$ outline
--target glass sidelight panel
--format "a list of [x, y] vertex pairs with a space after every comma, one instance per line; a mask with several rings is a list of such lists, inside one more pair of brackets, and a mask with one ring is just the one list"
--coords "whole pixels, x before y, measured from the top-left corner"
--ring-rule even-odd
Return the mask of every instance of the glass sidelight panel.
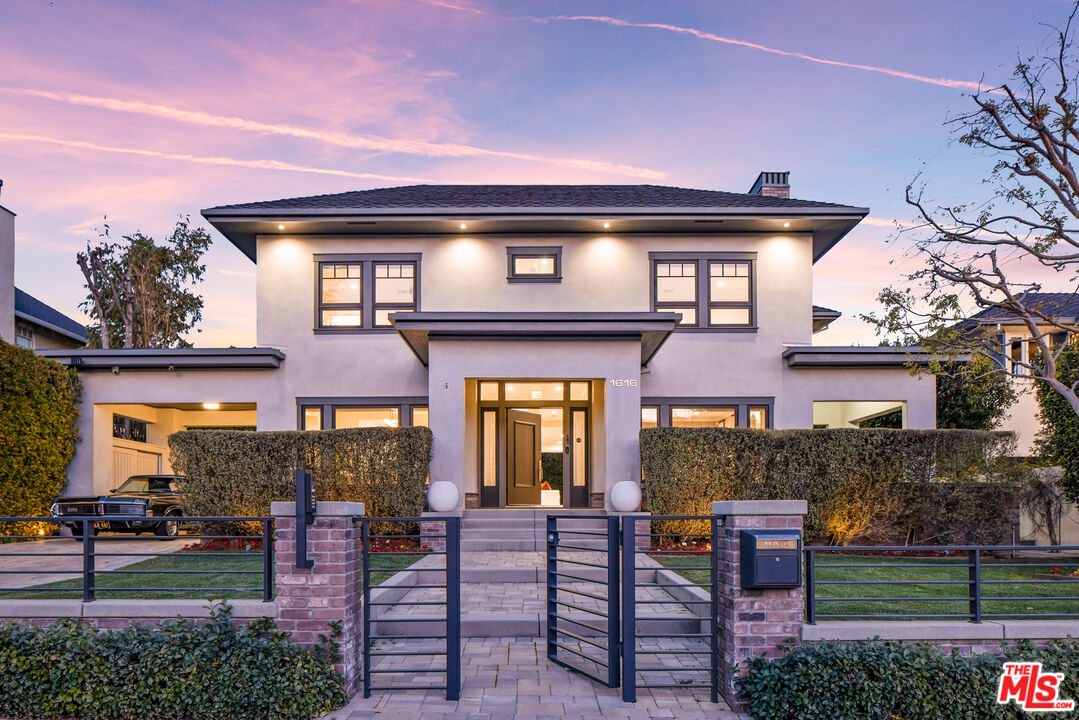
[[494, 488], [497, 484], [497, 410], [487, 410], [483, 412], [482, 433], [482, 486], [490, 488]]
[[587, 413], [583, 410], [574, 410], [572, 414], [572, 467], [573, 485], [576, 489], [585, 487], [587, 479], [586, 429], [587, 423]]
[[499, 386], [497, 382], [480, 382], [480, 399], [483, 401], [498, 401]]
[[589, 398], [589, 382], [570, 382], [570, 399], [574, 401], [587, 401]]

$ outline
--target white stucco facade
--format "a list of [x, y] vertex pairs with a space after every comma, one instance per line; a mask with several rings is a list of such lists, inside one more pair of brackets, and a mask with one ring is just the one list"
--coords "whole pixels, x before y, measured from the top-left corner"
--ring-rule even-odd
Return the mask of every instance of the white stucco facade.
[[[157, 425], [155, 438], [186, 425], [256, 425], [262, 431], [334, 427], [338, 412], [383, 412], [386, 424], [429, 423], [434, 438], [431, 480], [448, 480], [460, 488], [461, 506], [478, 504], [483, 447], [501, 453], [499, 482], [507, 484], [506, 431], [502, 426], [497, 445], [484, 446], [479, 384], [560, 382], [559, 394], [587, 383], [587, 452], [571, 459], [578, 477], [587, 462], [588, 503], [603, 505], [614, 482], [640, 480], [639, 436], [643, 407], [655, 409], [658, 425], [677, 424], [682, 413], [724, 416], [720, 423], [781, 428], [808, 428], [814, 425], [814, 402], [895, 403], [903, 407], [906, 428], [935, 427], [935, 390], [932, 378], [911, 377], [899, 356], [863, 363], [856, 348], [796, 361], [784, 353], [811, 344], [813, 331], [812, 270], [814, 261], [864, 214], [864, 209], [826, 206], [823, 220], [796, 206], [777, 220], [767, 214], [786, 201], [769, 200], [764, 210], [742, 210], [734, 220], [697, 219], [683, 211], [639, 209], [640, 220], [567, 219], [554, 221], [516, 208], [494, 220], [389, 216], [360, 222], [317, 209], [302, 221], [259, 208], [255, 219], [203, 213], [257, 264], [257, 346], [279, 352], [280, 360], [224, 368], [203, 357], [198, 364], [137, 369], [122, 365], [115, 374], [103, 358], [81, 367], [85, 385], [82, 441], [71, 474], [71, 489], [101, 491], [114, 478], [112, 418], [119, 408]], [[394, 262], [406, 259], [415, 270], [415, 304], [393, 316], [398, 327], [356, 329], [322, 326], [319, 308], [321, 267], [334, 264]], [[738, 327], [710, 327], [710, 267], [735, 262], [749, 278], [748, 322]], [[656, 303], [658, 262], [695, 263], [699, 328], [674, 327], [679, 316]], [[513, 248], [557, 249], [558, 274], [541, 283], [511, 278]], [[186, 423], [177, 407], [209, 401], [255, 407], [229, 418], [220, 409]], [[516, 406], [508, 396], [499, 398], [500, 424]], [[549, 411], [572, 414], [569, 398], [560, 396]], [[521, 412], [546, 407], [539, 391]], [[571, 442], [566, 441], [564, 467], [569, 469]], [[361, 283], [372, 283], [365, 268]]]

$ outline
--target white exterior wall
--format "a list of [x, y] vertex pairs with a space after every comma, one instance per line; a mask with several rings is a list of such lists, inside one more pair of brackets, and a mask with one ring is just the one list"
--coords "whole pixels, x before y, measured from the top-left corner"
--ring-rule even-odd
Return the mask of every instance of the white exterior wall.
[[0, 205], [0, 338], [6, 342], [15, 343], [14, 324], [14, 267], [15, 245], [14, 227], [15, 215]]
[[[264, 406], [270, 413], [286, 400], [280, 396], [274, 374], [279, 370], [124, 371], [116, 375], [109, 372], [80, 372], [83, 390], [79, 427], [80, 440], [76, 447], [76, 453], [68, 472], [67, 494], [78, 495], [103, 494], [113, 487], [112, 459], [114, 440], [112, 436], [112, 412], [155, 422], [160, 418], [164, 422], [161, 428], [148, 428], [148, 444], [153, 448], [164, 448], [162, 461], [163, 471], [171, 467], [167, 455], [167, 426], [179, 429], [179, 419], [168, 415], [169, 411], [139, 406], [158, 403], [200, 403], [206, 401], [226, 403], [257, 403], [258, 429], [295, 429], [295, 420], [286, 428], [270, 428], [263, 425], [261, 416]], [[183, 425], [217, 424], [221, 425], [246, 424], [233, 422], [239, 413], [184, 412]], [[212, 414], [219, 418], [214, 422], [207, 421]]]
[[[630, 384], [614, 387], [607, 381], [640, 379], [640, 343], [635, 341], [498, 341], [472, 342], [456, 340], [437, 340], [430, 344], [430, 426], [434, 437], [431, 481], [446, 480], [456, 483], [465, 493], [477, 492], [475, 415], [466, 411], [465, 378], [571, 378], [599, 380], [594, 386], [592, 493], [605, 493], [606, 488], [620, 480], [638, 481], [640, 477], [638, 438], [640, 426], [640, 388]], [[595, 385], [604, 386], [601, 399]]]

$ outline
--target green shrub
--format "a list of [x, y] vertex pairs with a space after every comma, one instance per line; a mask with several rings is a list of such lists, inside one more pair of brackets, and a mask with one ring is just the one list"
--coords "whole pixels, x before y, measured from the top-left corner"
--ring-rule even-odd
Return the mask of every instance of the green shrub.
[[[1079, 416], [1063, 396], [1044, 381], [1038, 379], [1035, 383], [1037, 401], [1039, 405], [1042, 428], [1037, 438], [1037, 450], [1050, 462], [1063, 468], [1065, 473], [1057, 485], [1067, 501], [1079, 503]], [[1079, 379], [1079, 345], [1070, 342], [1062, 351], [1057, 360], [1057, 379], [1066, 386], [1075, 387]]]
[[102, 631], [67, 617], [45, 628], [13, 623], [0, 626], [0, 717], [23, 719], [77, 717], [86, 720], [153, 718], [204, 720], [309, 719], [341, 706], [348, 699], [333, 663], [338, 651], [332, 635], [325, 646], [308, 649], [296, 645], [266, 617], [245, 625], [234, 623], [227, 603], [211, 609], [209, 622], [200, 625], [191, 620], [178, 620], [154, 626], [135, 625], [121, 630]]
[[[38, 356], [31, 350], [0, 341], [0, 516], [47, 516], [50, 504], [63, 491], [68, 466], [74, 454], [75, 443], [79, 438], [77, 425], [81, 395], [81, 385], [75, 370]], [[31, 534], [40, 529], [23, 524], [2, 524], [0, 534]]]
[[311, 470], [315, 480], [314, 493], [317, 501], [363, 501], [368, 516], [419, 516], [423, 510], [430, 461], [432, 433], [425, 427], [367, 428], [315, 431], [185, 431], [172, 434], [169, 439], [173, 468], [188, 478], [184, 490], [184, 513], [194, 516], [268, 516], [271, 501], [295, 501], [295, 471], [300, 468]]
[[1002, 707], [995, 702], [998, 682], [1004, 660], [1041, 660], [1045, 672], [1064, 672], [1065, 678], [1059, 697], [1067, 699], [1079, 698], [1079, 643], [1070, 639], [1050, 641], [1043, 649], [1028, 641], [1003, 646], [1000, 655], [986, 654], [964, 657], [955, 652], [945, 653], [929, 645], [889, 641], [833, 642], [811, 643], [791, 649], [782, 657], [771, 661], [761, 656], [748, 661], [748, 673], [738, 681], [740, 695], [748, 704], [747, 712], [757, 720], [938, 720], [945, 717], [972, 720], [1030, 717], [1013, 703]]
[[640, 443], [647, 509], [655, 515], [708, 514], [712, 500], [803, 499], [808, 501], [807, 536], [829, 536], [833, 541], [845, 543], [856, 540], [955, 543], [972, 541], [997, 542], [1010, 539], [1009, 514], [1016, 488], [1011, 474], [1000, 471], [999, 459], [1010, 452], [1015, 440], [1010, 433], [964, 430], [894, 430], [876, 429], [756, 430], [741, 428], [652, 428], [642, 430]]

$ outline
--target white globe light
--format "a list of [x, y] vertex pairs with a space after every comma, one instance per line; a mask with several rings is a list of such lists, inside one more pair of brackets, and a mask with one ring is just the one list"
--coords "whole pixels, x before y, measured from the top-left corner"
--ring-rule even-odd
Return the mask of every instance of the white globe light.
[[637, 510], [641, 503], [642, 497], [641, 488], [636, 482], [630, 481], [619, 481], [614, 484], [610, 492], [610, 499], [613, 509], [618, 512], [631, 512]]
[[452, 482], [446, 481], [437, 481], [430, 484], [427, 493], [428, 505], [433, 512], [449, 512], [456, 509], [458, 504], [459, 494], [457, 487]]

